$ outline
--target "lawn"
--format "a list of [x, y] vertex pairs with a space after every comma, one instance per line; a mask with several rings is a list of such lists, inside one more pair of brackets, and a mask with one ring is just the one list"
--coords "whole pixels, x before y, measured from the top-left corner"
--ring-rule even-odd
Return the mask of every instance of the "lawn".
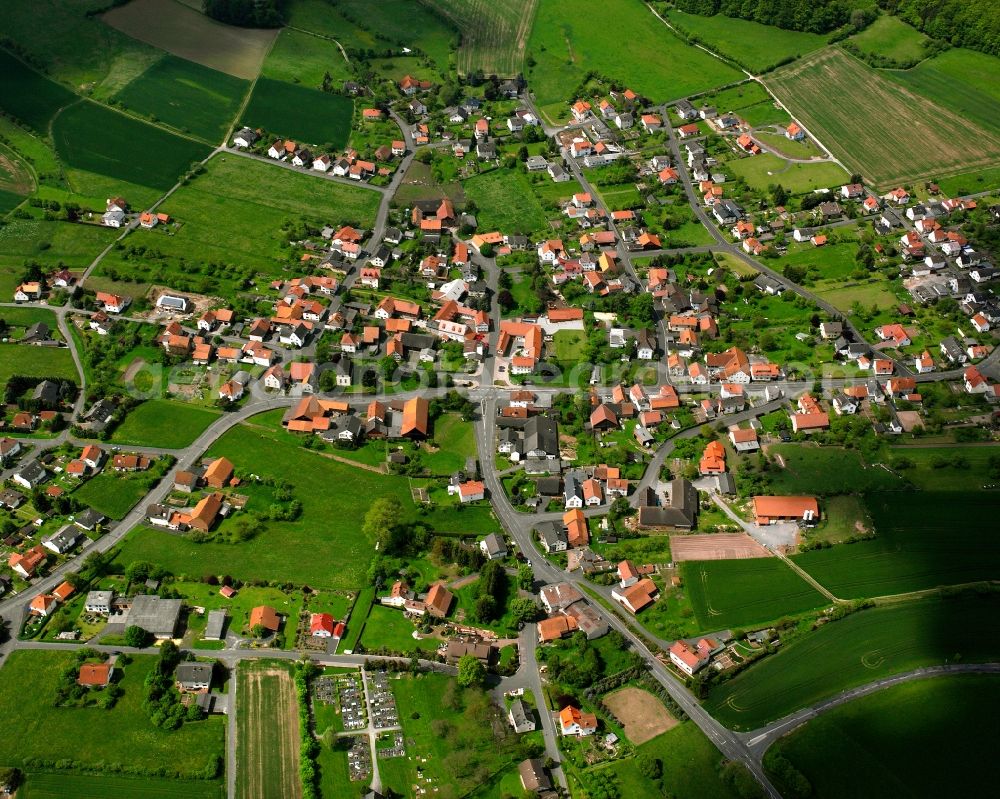
[[[337, 589], [352, 589], [362, 585], [372, 552], [372, 542], [360, 531], [369, 502], [381, 496], [396, 496], [409, 520], [416, 517], [407, 480], [403, 477], [380, 475], [339, 463], [241, 424], [227, 432], [209, 448], [210, 457], [227, 456], [239, 470], [294, 483], [294, 496], [302, 505], [302, 515], [294, 521], [266, 521], [254, 538], [241, 544], [195, 543], [188, 538], [143, 528], [126, 538], [118, 560], [125, 565], [134, 560], [155, 561], [174, 574], [228, 573], [241, 579], [263, 578]], [[446, 529], [433, 514], [425, 518], [435, 529]], [[312, 552], [323, 552], [321, 557], [293, 557], [290, 553]]]
[[226, 795], [224, 785], [219, 780], [205, 780], [201, 781], [157, 779], [148, 777], [132, 778], [109, 775], [71, 774], [66, 773], [29, 771], [24, 782], [17, 792], [18, 799], [134, 799], [139, 796], [148, 799], [221, 799]]
[[[456, 53], [457, 69], [463, 75], [480, 69], [485, 75], [493, 74], [511, 77], [521, 73], [524, 60], [525, 48], [537, 5], [545, 0], [424, 0], [460, 32], [460, 45]], [[418, 22], [419, 29], [426, 29], [426, 23]]]
[[866, 28], [847, 39], [867, 55], [884, 58], [899, 64], [905, 64], [921, 59], [925, 53], [924, 46], [930, 41], [928, 37], [910, 25], [902, 21], [899, 17], [883, 14]]
[[839, 186], [849, 179], [849, 175], [837, 164], [827, 161], [820, 161], [809, 163], [792, 163], [772, 153], [763, 153], [758, 155], [741, 158], [727, 162], [726, 166], [736, 177], [742, 177], [751, 188], [760, 191], [766, 190], [769, 185], [780, 184], [793, 194], [803, 194], [819, 189]]
[[[595, 72], [621, 82], [657, 103], [680, 98], [740, 79], [741, 73], [719, 60], [683, 41], [657, 20], [643, 4], [625, 0], [610, 0], [602, 6], [602, 14], [581, 15], [572, 0], [539, 0], [535, 23], [526, 49], [536, 64], [529, 67], [527, 77], [540, 105], [547, 106], [552, 119], [568, 117], [568, 104], [576, 98], [570, 95], [588, 72]], [[613, 47], [608, 44], [608, 20], [614, 20], [615, 29], [628, 31], [628, 47]]]
[[75, 499], [91, 507], [112, 519], [121, 519], [130, 511], [132, 507], [152, 489], [152, 483], [144, 472], [118, 474], [112, 470], [106, 470], [88, 480], [72, 494]]
[[857, 612], [781, 647], [780, 651], [714, 688], [705, 703], [706, 709], [732, 729], [750, 730], [847, 689], [918, 667], [949, 662], [979, 662], [997, 659], [998, 637], [982, 633], [993, 625], [1000, 608], [1000, 599], [993, 595], [947, 599], [927, 599]]
[[113, 433], [112, 441], [119, 444], [129, 444], [178, 449], [182, 449], [192, 444], [203, 431], [221, 415], [216, 411], [170, 400], [154, 399], [144, 402], [131, 411]]
[[554, 335], [554, 342], [557, 360], [563, 363], [574, 363], [580, 359], [587, 342], [586, 332], [579, 330], [559, 330]]
[[249, 629], [249, 618], [251, 610], [256, 606], [265, 605], [271, 606], [286, 619], [277, 636], [276, 646], [280, 648], [291, 648], [295, 645], [297, 625], [303, 602], [302, 594], [295, 590], [284, 591], [275, 587], [258, 587], [247, 584], [240, 588], [234, 597], [228, 599], [219, 594], [219, 586], [197, 581], [176, 581], [170, 584], [189, 606], [205, 608], [205, 615], [190, 614], [188, 628], [196, 633], [191, 638], [197, 639], [203, 635], [209, 610], [225, 609], [229, 617], [227, 631], [240, 635], [246, 635]]
[[1000, 126], [1000, 58], [975, 51], [956, 47], [948, 50], [908, 70], [886, 70], [881, 73], [886, 77], [958, 115], [967, 118], [988, 130], [997, 130]]
[[239, 124], [263, 129], [276, 135], [299, 140], [332, 152], [341, 150], [347, 142], [352, 121], [353, 101], [345, 96], [329, 93], [268, 78], [259, 78]]
[[4, 386], [12, 375], [65, 378], [79, 385], [80, 379], [68, 348], [43, 348], [12, 343], [0, 343], [0, 386]]
[[[789, 760], [812, 784], [812, 797], [849, 796], [859, 799], [877, 799], [888, 796], [925, 797], [976, 795], [986, 785], [1000, 782], [1000, 765], [995, 756], [997, 715], [1000, 711], [1000, 678], [993, 675], [954, 675], [896, 685], [833, 709], [777, 741], [765, 754], [765, 764], [780, 789], [782, 782], [770, 767], [778, 755]], [[784, 790], [786, 797], [796, 794]]]
[[[133, 662], [125, 667], [121, 683], [124, 693], [111, 711], [98, 708], [55, 708], [53, 698], [60, 674], [72, 659], [72, 654], [64, 652], [20, 651], [9, 655], [0, 674], [0, 721], [5, 732], [0, 738], [0, 762], [17, 767], [30, 758], [52, 761], [66, 761], [81, 769], [133, 768], [154, 770], [163, 769], [163, 776], [201, 777], [207, 768], [214, 775], [221, 772], [224, 743], [224, 719], [218, 716], [199, 722], [185, 724], [177, 731], [167, 731], [154, 727], [142, 707], [145, 677], [154, 665], [155, 656], [133, 656]], [[121, 740], [128, 740], [128, 749], [122, 749]]]
[[[1000, 160], [1000, 135], [990, 129], [980, 128], [890, 80], [837, 47], [831, 47], [806, 57], [773, 73], [765, 79], [766, 84], [799, 119], [853, 171], [860, 172], [872, 185], [885, 186], [934, 176], [938, 177], [991, 165]], [[838, 102], [815, 103], [815, 97], [838, 97]]]
[[361, 643], [369, 652], [384, 647], [401, 653], [435, 651], [442, 642], [436, 638], [427, 638], [415, 639], [412, 634], [416, 628], [412, 622], [404, 616], [401, 610], [375, 604], [371, 609], [361, 637]]
[[118, 93], [114, 98], [124, 107], [163, 122], [179, 131], [192, 134], [213, 144], [219, 143], [229, 127], [249, 86], [248, 82], [186, 60], [172, 56], [166, 56]]
[[302, 785], [298, 775], [299, 757], [299, 712], [290, 664], [271, 660], [240, 663], [237, 675], [237, 729], [236, 752], [238, 764], [235, 796], [239, 799], [253, 799], [264, 796], [296, 798], [302, 796]]
[[828, 604], [824, 597], [777, 557], [739, 560], [691, 561], [681, 563], [681, 574], [701, 629], [707, 631], [758, 625]]
[[720, 14], [709, 16], [685, 13], [678, 10], [666, 13], [667, 20], [684, 33], [756, 74], [763, 72], [779, 64], [794, 59], [825, 46], [827, 37], [823, 35], [779, 28]]
[[187, 139], [89, 101], [82, 101], [63, 110], [53, 122], [52, 133], [58, 153], [68, 166], [160, 190], [171, 188], [192, 164], [205, 158], [211, 151], [206, 145]]
[[476, 447], [473, 432], [473, 423], [462, 420], [458, 414], [444, 414], [434, 421], [432, 442], [437, 451], [422, 453], [422, 461], [433, 474], [448, 476], [465, 467], [467, 459], [476, 456]]
[[497, 169], [465, 180], [463, 186], [466, 197], [474, 201], [477, 207], [476, 215], [480, 230], [497, 230], [509, 234], [529, 234], [546, 229], [548, 217], [540, 202], [535, 196], [526, 178], [517, 170]]
[[818, 526], [807, 531], [804, 538], [808, 541], [822, 541], [830, 543], [838, 543], [859, 533], [858, 522], [866, 530], [871, 528], [869, 513], [861, 497], [854, 494], [845, 494], [837, 496], [827, 497], [823, 502], [822, 508], [823, 518]]
[[719, 772], [722, 756], [716, 748], [692, 721], [685, 722], [636, 748], [636, 753], [657, 759], [662, 763], [663, 774], [661, 780], [651, 780], [639, 770], [636, 758], [619, 760], [604, 768], [613, 772], [623, 797], [644, 797], [663, 796], [665, 791], [679, 799], [735, 799], [736, 794], [720, 779]]
[[902, 480], [884, 469], [866, 464], [858, 451], [835, 447], [821, 447], [810, 444], [774, 444], [767, 448], [770, 456], [780, 455], [785, 464], [784, 469], [775, 464], [768, 473], [771, 479], [773, 494], [806, 494], [833, 495], [845, 493], [863, 493], [867, 491], [900, 489], [905, 487]]
[[[997, 578], [1000, 573], [1000, 541], [995, 534], [994, 522], [1000, 512], [1000, 496], [994, 493], [938, 492], [876, 492], [867, 496], [866, 501], [876, 532], [876, 539], [795, 555], [793, 560], [838, 597], [872, 597]], [[956, 524], [954, 513], [961, 507], [961, 524]]]
[[78, 99], [71, 92], [33, 70], [4, 50], [0, 50], [0, 107], [7, 113], [43, 134], [47, 131], [49, 124], [59, 109]]
[[[32, 63], [36, 64], [55, 80], [71, 88], [93, 91], [96, 96], [106, 97], [140, 73], [160, 56], [153, 49], [103, 24], [99, 19], [88, 15], [109, 8], [108, 0], [5, 0], [4, 5], [3, 33], [17, 44], [9, 49], [28, 54]], [[144, 23], [149, 27], [148, 17]]]
[[807, 139], [797, 141], [789, 139], [783, 133], [775, 132], [755, 131], [754, 136], [768, 150], [772, 149], [783, 155], [795, 158], [811, 158], [822, 156], [822, 152], [811, 139]]
[[65, 265], [69, 269], [82, 269], [89, 265], [116, 235], [116, 231], [102, 226], [26, 219], [15, 219], [0, 228], [0, 267], [7, 267], [11, 273], [11, 280], [0, 287], [4, 297], [8, 299], [12, 293], [26, 261], [35, 261], [47, 269]]
[[[134, 0], [127, 4], [114, 8], [101, 17], [104, 22], [129, 36], [186, 59], [246, 80], [251, 80], [256, 77], [267, 52], [278, 33], [278, 29], [254, 29], [227, 25], [214, 21], [198, 11], [173, 0]], [[93, 4], [106, 8], [108, 4], [100, 0], [94, 0]]]

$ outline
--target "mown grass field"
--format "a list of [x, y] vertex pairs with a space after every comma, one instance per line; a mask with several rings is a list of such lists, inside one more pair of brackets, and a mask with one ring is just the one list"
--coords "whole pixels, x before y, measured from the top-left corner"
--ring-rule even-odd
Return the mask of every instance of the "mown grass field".
[[63, 110], [53, 122], [52, 133], [58, 153], [69, 166], [160, 190], [171, 188], [192, 164], [205, 158], [211, 150], [207, 145], [179, 136], [92, 102], [82, 101]]
[[[258, 73], [262, 62], [271, 44], [278, 33], [278, 29], [250, 29], [222, 24], [211, 19], [194, 9], [172, 0], [135, 0], [101, 15], [103, 22], [133, 38], [183, 58], [246, 80], [252, 80]], [[93, 4], [106, 6], [98, 0]]]
[[[199, 778], [206, 769], [213, 772], [216, 764], [221, 765], [224, 747], [224, 720], [218, 716], [184, 725], [177, 731], [166, 731], [153, 726], [142, 706], [144, 679], [155, 663], [154, 656], [133, 656], [133, 662], [125, 667], [121, 683], [124, 693], [111, 711], [98, 708], [55, 708], [53, 698], [60, 673], [72, 659], [72, 654], [65, 652], [23, 651], [10, 654], [0, 672], [0, 722], [6, 732], [0, 738], [0, 762], [19, 767], [28, 758], [70, 761], [77, 768], [111, 768], [113, 764], [149, 769], [164, 769], [166, 775]], [[128, 740], [128, 748], [122, 748], [122, 740]]]
[[996, 660], [999, 645], [997, 637], [983, 632], [991, 628], [1000, 609], [1000, 600], [994, 595], [948, 599], [926, 599], [862, 611], [827, 625], [782, 647], [778, 653], [768, 657], [713, 689], [705, 702], [705, 708], [728, 727], [748, 731], [846, 689], [918, 667], [953, 662], [978, 662]]
[[146, 45], [102, 23], [99, 17], [86, 17], [87, 12], [102, 11], [110, 5], [105, 0], [8, 0], [3, 5], [3, 32], [53, 79], [74, 89], [92, 90], [96, 97], [107, 97], [132, 80], [161, 55]]
[[255, 661], [238, 666], [237, 681], [237, 761], [236, 798], [253, 799], [266, 796], [296, 798], [302, 796], [302, 786], [298, 775], [299, 753], [299, 715], [290, 663], [270, 661]]
[[0, 49], [0, 107], [3, 111], [42, 133], [46, 132], [49, 124], [59, 109], [77, 99], [70, 91], [35, 71], [5, 51]]
[[[526, 72], [529, 83], [538, 100], [554, 120], [569, 117], [568, 103], [575, 99], [569, 95], [590, 70], [619, 81], [656, 102], [673, 100], [741, 79], [741, 73], [710, 55], [682, 41], [652, 15], [644, 5], [630, 0], [607, 0], [599, 14], [581, 14], [578, 5], [569, 0], [540, 0], [527, 50], [537, 64]], [[614, 29], [628, 32], [628, 47], [612, 46], [608, 20], [614, 20]]]
[[[297, 0], [289, 4], [288, 19], [290, 26], [306, 30], [335, 39], [346, 48], [367, 49], [376, 49], [377, 40], [372, 32], [366, 28], [351, 21], [341, 13], [339, 6], [348, 4], [333, 5], [326, 0]], [[368, 13], [378, 13], [373, 9]]]
[[220, 780], [174, 780], [150, 778], [130, 778], [113, 775], [98, 775], [70, 774], [54, 772], [28, 772], [24, 783], [19, 789], [17, 795], [20, 799], [133, 799], [140, 796], [149, 799], [221, 799], [226, 795], [224, 786]]
[[546, 227], [548, 216], [522, 174], [512, 170], [499, 169], [467, 179], [463, 184], [465, 195], [477, 204], [476, 216], [481, 230], [500, 230], [505, 232], [530, 234]]
[[[139, 529], [126, 538], [118, 561], [126, 565], [134, 560], [150, 560], [177, 574], [228, 573], [243, 579], [261, 577], [330, 588], [349, 589], [361, 586], [372, 554], [372, 543], [361, 530], [368, 503], [381, 496], [396, 496], [411, 519], [416, 515], [406, 478], [383, 476], [342, 464], [242, 424], [230, 430], [210, 447], [209, 457], [227, 456], [239, 470], [293, 482], [295, 498], [303, 504], [302, 515], [295, 521], [263, 523], [257, 536], [242, 544], [194, 543], [188, 539], [156, 530]], [[323, 551], [320, 558], [289, 556], [310, 551]], [[366, 503], [357, 502], [358, 497], [366, 497]]]
[[[971, 493], [965, 492], [883, 492], [870, 494], [865, 498], [876, 532], [876, 539], [795, 555], [794, 561], [838, 597], [849, 598], [878, 596], [997, 578], [1000, 573], [1000, 542], [995, 533], [995, 520], [1000, 512], [1000, 497], [990, 492]], [[956, 524], [955, 509], [960, 509], [962, 523]]]
[[897, 303], [898, 299], [885, 282], [878, 281], [874, 282], [848, 285], [837, 288], [828, 289], [824, 288], [817, 291], [818, 294], [837, 308], [845, 313], [850, 312], [854, 303], [859, 302], [866, 307], [876, 306], [882, 309], [891, 307]]
[[853, 42], [863, 53], [881, 56], [903, 63], [921, 58], [924, 52], [924, 44], [929, 41], [928, 37], [910, 25], [904, 22], [897, 17], [883, 14], [864, 30], [850, 37], [849, 41]]
[[528, 38], [531, 31], [536, 7], [542, 0], [422, 0], [442, 14], [461, 33], [461, 43], [458, 49], [456, 66], [459, 72], [465, 74], [481, 68], [484, 73], [511, 77], [521, 72]]
[[760, 191], [766, 190], [769, 185], [780, 184], [793, 194], [805, 194], [817, 189], [835, 187], [843, 184], [849, 177], [845, 170], [835, 163], [828, 161], [823, 161], [812, 163], [798, 163], [790, 162], [772, 153], [765, 153], [759, 155], [732, 160], [727, 163], [728, 169], [736, 176], [744, 179], [752, 189]]
[[681, 563], [681, 574], [701, 629], [707, 631], [761, 624], [828, 604], [825, 598], [783, 562], [775, 557], [739, 560], [689, 561]]
[[902, 489], [905, 483], [898, 477], [884, 469], [866, 464], [858, 452], [835, 447], [821, 447], [808, 444], [778, 444], [767, 447], [770, 456], [780, 455], [785, 468], [775, 465], [769, 472], [773, 494], [819, 494], [863, 493], [867, 491]]
[[5, 386], [12, 375], [66, 378], [79, 385], [80, 379], [69, 350], [64, 348], [37, 347], [12, 343], [0, 343], [0, 386]]
[[166, 56], [117, 94], [114, 98], [130, 110], [152, 117], [182, 132], [191, 134], [214, 144], [219, 143], [230, 125], [249, 86], [248, 82], [190, 61], [172, 56]]
[[73, 497], [112, 519], [121, 519], [150, 490], [151, 486], [143, 473], [129, 474], [119, 474], [111, 470], [107, 470], [89, 479], [73, 493]]
[[995, 756], [995, 722], [1000, 709], [1000, 678], [994, 675], [953, 675], [897, 685], [833, 709], [777, 741], [766, 753], [764, 763], [779, 788], [783, 785], [770, 766], [777, 755], [786, 758], [809, 780], [815, 797], [851, 796], [857, 799], [880, 799], [887, 796], [932, 797], [947, 795], [974, 795], [1000, 779], [1000, 765]]
[[[839, 48], [831, 47], [808, 56], [765, 77], [765, 83], [806, 126], [851, 169], [862, 174], [869, 182], [881, 186], [956, 173], [990, 165], [1000, 160], [1000, 136], [993, 130], [980, 128], [894, 82], [888, 80]], [[838, 102], [815, 103], [815, 97], [838, 97]]]
[[256, 128], [262, 128], [276, 135], [294, 139], [332, 151], [340, 150], [346, 145], [350, 130], [354, 103], [347, 97], [261, 77], [257, 82], [240, 123]]
[[990, 461], [1000, 455], [1000, 447], [986, 446], [926, 447], [914, 446], [895, 446], [891, 451], [893, 458], [905, 459], [913, 464], [901, 469], [907, 480], [920, 489], [930, 491], [969, 491], [979, 488], [982, 484], [994, 482], [989, 475]]
[[636, 748], [637, 755], [644, 755], [661, 761], [663, 772], [662, 780], [652, 780], [641, 773], [635, 758], [617, 760], [607, 767], [615, 776], [623, 797], [645, 797], [662, 796], [663, 786], [669, 786], [670, 793], [677, 797], [704, 799], [735, 799], [736, 793], [719, 778], [719, 766], [723, 758], [716, 748], [692, 721], [685, 722]]
[[266, 78], [293, 83], [300, 83], [306, 87], [320, 89], [327, 72], [336, 83], [350, 78], [349, 66], [334, 40], [287, 28], [282, 30], [261, 67], [261, 75]]
[[693, 36], [710, 49], [733, 60], [756, 74], [767, 70], [781, 62], [807, 54], [823, 47], [826, 43], [826, 36], [818, 34], [783, 29], [721, 14], [708, 17], [675, 10], [667, 13], [665, 18], [688, 36]]
[[205, 172], [174, 193], [161, 208], [181, 225], [171, 236], [161, 230], [137, 230], [129, 235], [124, 244], [142, 246], [162, 256], [127, 259], [127, 252], [111, 251], [93, 275], [101, 280], [118, 275], [108, 288], [132, 296], [144, 293], [153, 282], [219, 296], [232, 296], [242, 290], [243, 280], [259, 274], [276, 277], [287, 264], [288, 251], [281, 243], [288, 238], [283, 228], [304, 219], [318, 227], [349, 223], [368, 228], [373, 224], [380, 197], [377, 192], [302, 174], [248, 158], [221, 154], [206, 164]]
[[144, 402], [131, 411], [113, 433], [112, 441], [118, 444], [130, 444], [179, 449], [189, 446], [220, 415], [217, 411], [180, 402], [162, 399], [152, 399]]
[[962, 48], [952, 48], [908, 70], [887, 70], [880, 73], [889, 79], [905, 86], [910, 90], [955, 113], [965, 117], [986, 129], [994, 131], [1000, 128], [1000, 58]]
[[[382, 0], [378, 3], [371, 3], [366, 0], [341, 0], [337, 8], [354, 19], [364, 20], [368, 29], [411, 49], [418, 49], [427, 55], [441, 71], [447, 70], [453, 53], [458, 49], [457, 29], [450, 25], [434, 0], [423, 4], [409, 0]], [[527, 0], [530, 5], [535, 0]], [[525, 0], [516, 0], [522, 4]]]
[[427, 638], [415, 639], [412, 634], [416, 628], [410, 620], [405, 618], [401, 610], [386, 607], [376, 604], [371, 609], [361, 637], [361, 642], [369, 652], [384, 647], [400, 652], [419, 652], [434, 651], [442, 642], [436, 638]]

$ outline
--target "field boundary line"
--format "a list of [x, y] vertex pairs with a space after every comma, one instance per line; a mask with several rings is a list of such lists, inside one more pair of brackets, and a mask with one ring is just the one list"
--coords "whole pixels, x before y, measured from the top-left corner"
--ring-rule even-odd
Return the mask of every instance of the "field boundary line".
[[[345, 49], [338, 39], [330, 36], [294, 26], [288, 25], [285, 29], [291, 30], [335, 43], [347, 63], [351, 63], [350, 59], [347, 54]], [[270, 47], [268, 51], [265, 55], [265, 60], [270, 51]], [[276, 42], [278, 37], [274, 37]]]
[[840, 603], [845, 601], [837, 597], [820, 583], [810, 574], [796, 564], [784, 554], [772, 548], [775, 555], [789, 566], [801, 577], [829, 600], [835, 603]]
[[269, 56], [280, 34], [279, 35], [274, 37], [265, 52], [261, 61], [261, 68], [259, 68], [257, 74], [251, 82], [242, 102], [228, 128], [221, 143], [220, 147], [225, 148], [238, 123], [239, 119], [243, 116], [262, 73], [263, 64]]

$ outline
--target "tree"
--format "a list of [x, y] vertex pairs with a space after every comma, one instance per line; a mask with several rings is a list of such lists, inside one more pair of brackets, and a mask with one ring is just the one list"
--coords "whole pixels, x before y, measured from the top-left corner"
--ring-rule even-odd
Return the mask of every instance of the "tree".
[[517, 598], [512, 601], [510, 607], [513, 618], [517, 621], [527, 623], [535, 621], [540, 617], [541, 611], [538, 605], [533, 599], [525, 598]]
[[125, 629], [124, 637], [125, 645], [134, 648], [143, 648], [147, 646], [149, 641], [149, 633], [144, 629], [136, 625], [131, 625]]
[[463, 687], [480, 687], [485, 683], [486, 671], [484, 665], [473, 655], [468, 654], [462, 656], [458, 663], [458, 675], [457, 680], [459, 685]]
[[518, 583], [520, 588], [524, 590], [531, 590], [534, 582], [534, 573], [532, 567], [526, 564], [521, 564], [518, 568]]
[[651, 780], [658, 780], [662, 775], [662, 763], [659, 759], [645, 754], [637, 756], [636, 762], [640, 773]]
[[382, 552], [390, 551], [394, 543], [394, 536], [402, 516], [402, 505], [396, 497], [383, 497], [374, 501], [365, 516], [362, 529], [365, 535], [375, 540]]

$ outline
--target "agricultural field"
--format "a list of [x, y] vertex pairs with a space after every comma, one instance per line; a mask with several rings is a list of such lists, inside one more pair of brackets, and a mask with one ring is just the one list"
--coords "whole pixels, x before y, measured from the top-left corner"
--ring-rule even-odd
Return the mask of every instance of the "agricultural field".
[[291, 667], [286, 663], [257, 661], [239, 665], [237, 673], [237, 762], [241, 765], [237, 770], [236, 799], [252, 799], [263, 796], [279, 796], [294, 799], [302, 796], [302, 785], [298, 775], [299, 755], [299, 713]]
[[268, 131], [276, 135], [301, 141], [332, 152], [341, 150], [347, 142], [352, 120], [353, 101], [343, 96], [266, 78], [260, 78], [255, 85], [248, 104], [239, 123]]
[[[619, 81], [656, 102], [673, 100], [741, 79], [740, 72], [706, 53], [684, 42], [651, 15], [645, 5], [627, 0], [607, 0], [600, 14], [580, 15], [578, 6], [570, 0], [540, 0], [527, 51], [536, 64], [527, 69], [528, 81], [543, 111], [553, 120], [566, 118], [569, 113], [568, 104], [575, 99], [571, 94], [589, 71], [593, 71]], [[629, 46], [625, 48], [608, 46], [608, 19], [614, 19], [616, 29], [629, 31]]]
[[34, 192], [36, 185], [33, 170], [20, 154], [5, 145], [0, 145], [0, 215], [5, 214], [21, 203], [24, 198]]
[[54, 80], [78, 91], [93, 92], [94, 96], [103, 98], [111, 95], [139, 74], [160, 56], [154, 49], [102, 23], [99, 17], [86, 15], [109, 8], [107, 0], [8, 0], [4, 4], [3, 35], [14, 41], [19, 52], [26, 53], [30, 60]]
[[889, 59], [898, 63], [910, 63], [921, 58], [925, 52], [924, 45], [931, 40], [925, 35], [897, 17], [884, 14], [863, 30], [847, 39], [867, 55]]
[[498, 169], [467, 179], [463, 184], [465, 196], [476, 203], [477, 210], [476, 214], [480, 229], [529, 234], [543, 230], [547, 224], [548, 216], [523, 175], [515, 170]]
[[775, 66], [822, 48], [826, 43], [826, 36], [818, 34], [783, 29], [750, 21], [718, 14], [709, 17], [672, 10], [665, 15], [669, 22], [690, 37], [694, 37], [710, 49], [728, 58], [756, 74], [766, 71]]
[[923, 599], [896, 605], [860, 611], [782, 646], [779, 651], [711, 690], [705, 708], [727, 726], [739, 730], [751, 730], [845, 690], [918, 667], [953, 662], [980, 662], [996, 660], [998, 645], [996, 636], [984, 635], [1000, 610], [1000, 600], [994, 594], [944, 599]]
[[[764, 82], [803, 123], [853, 171], [859, 172], [873, 185], [884, 186], [981, 168], [1000, 161], [1000, 135], [978, 127], [889, 80], [839, 48], [833, 47], [819, 51], [773, 73]], [[817, 104], [811, 101], [818, 96], [838, 97], [838, 102]]]
[[44, 134], [59, 109], [77, 100], [76, 96], [65, 88], [30, 68], [4, 50], [0, 50], [0, 109], [39, 132]]
[[1000, 126], [1000, 58], [964, 48], [952, 48], [907, 70], [884, 70], [880, 74], [958, 115], [988, 130], [996, 131]]
[[[124, 692], [112, 710], [95, 707], [54, 708], [53, 700], [60, 674], [73, 659], [72, 652], [21, 651], [9, 654], [0, 673], [0, 718], [5, 734], [0, 737], [0, 762], [17, 767], [30, 758], [52, 761], [68, 761], [78, 769], [113, 770], [115, 766], [148, 770], [164, 769], [163, 775], [201, 779], [208, 771], [213, 777], [220, 775], [224, 748], [224, 720], [218, 716], [183, 725], [179, 730], [167, 731], [153, 726], [142, 706], [145, 679], [155, 662], [155, 656], [133, 656], [131, 663], [125, 666], [121, 684]], [[130, 742], [126, 751], [120, 746], [123, 738]]]
[[[995, 579], [1000, 569], [1000, 543], [994, 533], [994, 522], [1000, 509], [1000, 496], [988, 492], [970, 493], [957, 492], [941, 493], [919, 491], [871, 493], [865, 498], [877, 536], [873, 540], [803, 553], [792, 558], [796, 563], [838, 597], [851, 598], [887, 595], [984, 580]], [[962, 508], [962, 525], [955, 526], [954, 508]]]
[[1000, 710], [1000, 678], [994, 675], [948, 675], [896, 685], [828, 711], [776, 742], [768, 751], [763, 762], [780, 789], [783, 783], [773, 767], [776, 757], [784, 757], [810, 782], [814, 797], [852, 796], [858, 799], [876, 799], [887, 796], [929, 797], [978, 793], [984, 785], [1000, 781], [1000, 766], [995, 757], [995, 721]]
[[309, 88], [320, 89], [325, 75], [329, 73], [336, 87], [351, 76], [349, 66], [334, 40], [302, 31], [287, 28], [282, 30], [270, 51], [261, 69], [261, 77], [298, 84]]
[[[290, 27], [312, 32], [338, 42], [346, 49], [377, 49], [378, 41], [373, 33], [365, 27], [348, 19], [341, 11], [348, 7], [347, 3], [332, 4], [326, 0], [296, 0], [288, 6], [288, 22]], [[368, 13], [376, 13], [376, 9], [368, 9]]]
[[986, 446], [924, 447], [907, 445], [892, 447], [893, 464], [905, 476], [906, 480], [919, 489], [929, 491], [953, 491], [968, 492], [977, 488], [983, 483], [995, 482], [990, 473], [992, 464], [1000, 457], [1000, 447]]
[[152, 399], [144, 402], [131, 411], [113, 433], [112, 441], [117, 444], [128, 444], [179, 449], [189, 446], [214, 421], [220, 416], [219, 412], [206, 408], [196, 407], [185, 403], [162, 399]]
[[769, 185], [780, 184], [792, 194], [805, 194], [821, 188], [837, 187], [848, 181], [850, 177], [842, 167], [830, 161], [819, 161], [808, 163], [797, 163], [788, 161], [772, 153], [764, 153], [728, 161], [726, 166], [736, 177], [741, 178], [755, 191], [765, 191]]
[[53, 122], [52, 133], [57, 151], [68, 166], [160, 190], [171, 188], [192, 164], [205, 158], [211, 151], [206, 145], [171, 133], [89, 101], [84, 101], [64, 109]]
[[[240, 579], [263, 577], [334, 589], [352, 589], [362, 585], [371, 554], [371, 542], [361, 530], [367, 506], [358, 503], [355, 498], [397, 497], [408, 521], [417, 517], [406, 478], [380, 475], [338, 462], [243, 424], [236, 426], [211, 445], [207, 457], [227, 456], [240, 470], [284, 481], [294, 474], [294, 496], [302, 505], [302, 516], [294, 521], [266, 522], [251, 540], [240, 544], [210, 542], [198, 544], [184, 537], [149, 529], [136, 530], [124, 540], [119, 562], [126, 565], [134, 560], [155, 561], [174, 574], [187, 574], [196, 563], [199, 572], [228, 573]], [[309, 550], [318, 547], [325, 552], [324, 558], [289, 558], [288, 552]], [[450, 530], [434, 517], [426, 517], [435, 529]], [[352, 486], [350, 493], [330, 489], [336, 485]]]
[[116, 234], [113, 230], [102, 226], [38, 220], [14, 219], [0, 229], [0, 289], [5, 299], [11, 296], [27, 261], [37, 262], [47, 269], [64, 266], [72, 270], [84, 269], [112, 241]]
[[681, 573], [701, 630], [711, 631], [762, 624], [828, 604], [824, 597], [778, 558], [749, 558], [736, 560], [686, 561], [681, 565]]
[[190, 61], [172, 56], [166, 56], [115, 95], [114, 99], [124, 107], [216, 145], [226, 133], [248, 89], [248, 82]]
[[[134, 0], [125, 5], [114, 8], [101, 17], [104, 23], [134, 38], [177, 56], [245, 80], [251, 80], [256, 77], [267, 52], [278, 33], [278, 29], [255, 29], [230, 26], [215, 21], [197, 11], [174, 0]], [[149, 24], [152, 19], [157, 20], [155, 25]]]
[[542, 0], [424, 0], [441, 14], [460, 32], [461, 42], [457, 52], [457, 70], [461, 75], [480, 69], [486, 74], [513, 77], [522, 71], [529, 34], [532, 30], [536, 7]]
[[138, 796], [157, 799], [222, 799], [225, 795], [225, 788], [220, 780], [171, 780], [146, 777], [134, 778], [111, 775], [69, 774], [65, 773], [29, 771], [17, 793], [18, 799], [133, 799]]

